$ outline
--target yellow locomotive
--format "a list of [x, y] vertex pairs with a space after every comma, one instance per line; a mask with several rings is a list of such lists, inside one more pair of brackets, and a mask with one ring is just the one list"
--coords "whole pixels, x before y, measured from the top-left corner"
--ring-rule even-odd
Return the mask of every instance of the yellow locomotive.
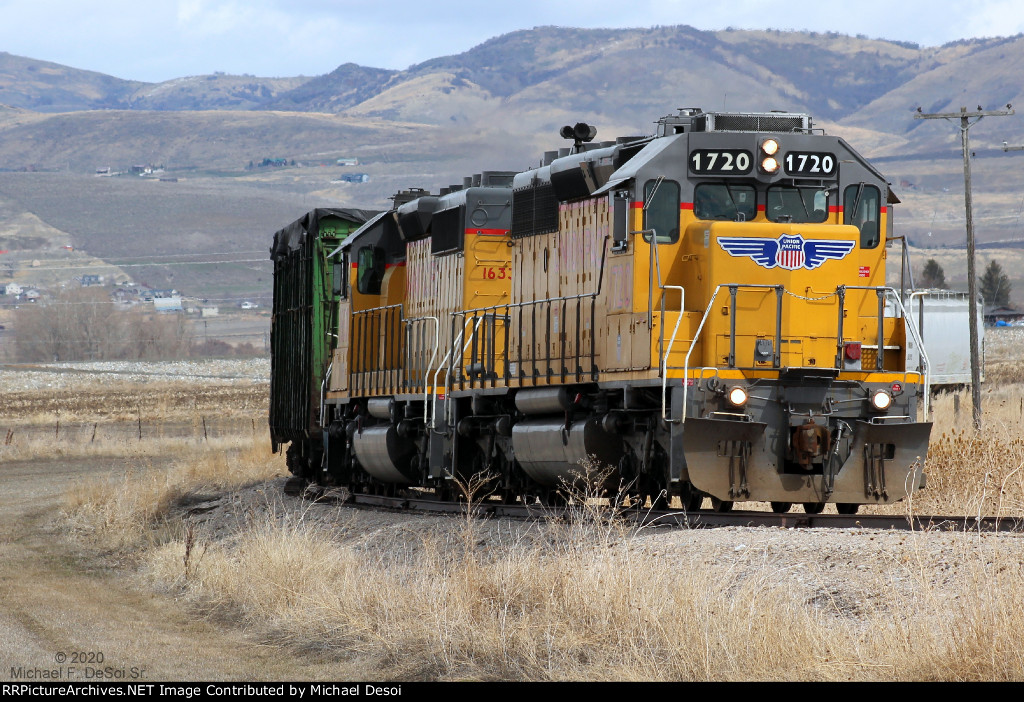
[[[862, 504], [892, 503], [921, 487], [931, 423], [917, 421], [919, 397], [927, 398], [926, 355], [898, 292], [886, 286], [886, 256], [896, 198], [883, 176], [841, 139], [814, 128], [808, 115], [785, 113], [715, 113], [686, 109], [658, 121], [656, 134], [594, 144], [595, 129], [583, 123], [561, 130], [573, 146], [546, 153], [541, 166], [519, 173], [485, 172], [433, 195], [420, 190], [399, 193], [391, 210], [349, 224], [356, 231], [343, 237], [307, 226], [291, 250], [305, 250], [312, 273], [296, 281], [298, 256], [276, 241], [271, 430], [275, 446], [291, 441], [289, 464], [300, 477], [361, 491], [392, 492], [407, 486], [431, 487], [444, 496], [458, 480], [481, 473], [506, 500], [559, 501], [566, 485], [580, 479], [582, 459], [606, 468], [603, 487], [659, 505], [677, 495], [689, 510], [710, 496], [714, 509], [729, 510], [735, 501], [765, 501], [781, 512], [798, 503], [815, 513], [831, 502], [851, 514]], [[312, 323], [278, 329], [278, 319], [294, 319], [301, 304]], [[284, 300], [296, 285], [311, 288], [306, 300]], [[304, 347], [302, 371], [290, 370], [297, 345]]]

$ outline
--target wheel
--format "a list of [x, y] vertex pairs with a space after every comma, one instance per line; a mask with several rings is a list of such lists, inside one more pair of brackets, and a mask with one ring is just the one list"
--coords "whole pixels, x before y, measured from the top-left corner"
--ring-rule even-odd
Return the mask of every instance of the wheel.
[[853, 515], [857, 513], [859, 509], [860, 505], [855, 503], [837, 503], [836, 507], [839, 514], [848, 515]]
[[820, 514], [823, 510], [825, 506], [825, 502], [809, 502], [807, 503], [803, 503], [803, 507], [806, 514]]
[[711, 496], [712, 510], [718, 513], [724, 513], [729, 512], [733, 509], [734, 503], [733, 501], [724, 501]]
[[680, 496], [681, 506], [686, 511], [696, 511], [700, 509], [703, 503], [704, 494], [698, 490], [688, 482], [684, 482]]
[[303, 477], [293, 476], [286, 480], [284, 487], [284, 493], [289, 496], [303, 496], [308, 483]]
[[770, 502], [771, 508], [774, 513], [784, 513], [789, 512], [792, 507], [792, 502]]

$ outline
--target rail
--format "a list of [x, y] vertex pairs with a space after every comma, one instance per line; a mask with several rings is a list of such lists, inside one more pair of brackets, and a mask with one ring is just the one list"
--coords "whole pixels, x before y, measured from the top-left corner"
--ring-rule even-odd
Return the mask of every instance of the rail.
[[[813, 514], [797, 512], [777, 513], [766, 511], [734, 511], [719, 513], [712, 510], [684, 510], [624, 509], [611, 505], [588, 505], [588, 509], [606, 510], [609, 518], [627, 519], [640, 526], [649, 524], [661, 527], [700, 528], [737, 527], [824, 528], [920, 531], [926, 533], [1019, 533], [1024, 527], [1024, 516], [992, 516], [880, 514], [858, 514], [848, 515], [827, 513]], [[426, 496], [418, 498], [410, 495], [391, 497], [311, 487], [305, 493], [295, 485], [296, 494], [302, 494], [319, 502], [354, 505], [417, 512], [467, 514], [466, 501], [443, 501]], [[473, 503], [468, 509], [473, 516], [536, 520], [540, 519], [563, 520], [576, 514], [578, 505], [509, 504], [493, 499], [485, 499]]]

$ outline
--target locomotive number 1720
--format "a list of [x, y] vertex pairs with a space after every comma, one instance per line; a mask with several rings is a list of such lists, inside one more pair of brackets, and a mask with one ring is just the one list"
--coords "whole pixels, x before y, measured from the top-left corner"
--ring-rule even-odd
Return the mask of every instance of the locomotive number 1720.
[[483, 277], [488, 280], [501, 279], [511, 279], [511, 272], [509, 268], [505, 267], [495, 268], [497, 267], [483, 267]]
[[784, 159], [785, 170], [787, 174], [812, 175], [822, 175], [829, 176], [834, 174], [836, 170], [836, 160], [833, 154], [817, 152], [788, 152]]
[[745, 174], [750, 172], [752, 165], [751, 155], [749, 151], [738, 149], [720, 149], [716, 150], [704, 149], [693, 150], [690, 156], [690, 166], [693, 173], [706, 174]]

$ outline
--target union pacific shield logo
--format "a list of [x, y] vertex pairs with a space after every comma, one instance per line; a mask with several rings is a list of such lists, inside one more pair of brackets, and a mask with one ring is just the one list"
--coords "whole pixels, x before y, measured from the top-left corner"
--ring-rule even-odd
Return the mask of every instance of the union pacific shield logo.
[[778, 240], [778, 252], [776, 258], [776, 262], [780, 267], [790, 270], [794, 270], [803, 266], [805, 261], [804, 250], [804, 242], [801, 236], [781, 236]]
[[846, 257], [855, 247], [855, 241], [806, 239], [798, 235], [783, 235], [775, 239], [755, 237], [719, 237], [717, 240], [722, 249], [734, 257], [749, 257], [760, 266], [769, 269], [777, 266], [787, 270], [795, 270], [801, 268], [814, 269], [831, 259], [839, 260]]

